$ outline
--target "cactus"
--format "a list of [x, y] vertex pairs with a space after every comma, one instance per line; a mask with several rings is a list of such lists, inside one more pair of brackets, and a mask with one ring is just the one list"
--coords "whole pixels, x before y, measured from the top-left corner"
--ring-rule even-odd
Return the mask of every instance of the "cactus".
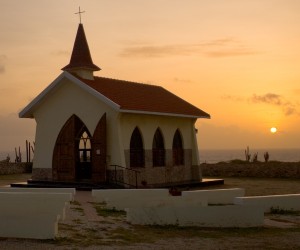
[[250, 162], [251, 156], [249, 149], [249, 147], [248, 145], [245, 151], [245, 157], [247, 162]]
[[267, 152], [265, 152], [264, 155], [265, 162], [267, 163], [269, 159], [269, 153]]
[[17, 163], [22, 162], [22, 159], [20, 147], [19, 148], [18, 152], [16, 146], [15, 148], [15, 162]]
[[252, 163], [253, 161], [254, 163], [258, 161], [258, 152], [257, 152], [253, 155], [252, 159]]

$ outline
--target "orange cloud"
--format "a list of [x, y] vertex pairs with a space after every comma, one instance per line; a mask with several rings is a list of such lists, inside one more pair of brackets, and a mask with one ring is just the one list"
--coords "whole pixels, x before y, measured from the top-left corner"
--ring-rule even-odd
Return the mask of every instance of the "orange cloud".
[[300, 115], [296, 108], [296, 105], [288, 101], [286, 101], [284, 97], [280, 95], [272, 93], [268, 93], [264, 95], [258, 95], [254, 94], [249, 100], [254, 103], [263, 103], [278, 106], [282, 107], [282, 109], [283, 113], [287, 116], [294, 115]]
[[272, 93], [268, 93], [264, 95], [260, 95], [252, 94], [254, 95], [250, 98], [250, 102], [251, 101], [255, 103], [264, 103], [276, 105], [282, 105], [282, 97], [279, 95]]
[[281, 107], [282, 111], [285, 115], [285, 116], [296, 115], [300, 115], [300, 114], [297, 110], [298, 105], [300, 104], [295, 104], [288, 101], [282, 96], [274, 93], [268, 93], [261, 95], [253, 94], [252, 97], [248, 98], [238, 97], [240, 96], [224, 95], [220, 99], [227, 100], [228, 100], [236, 102], [240, 102], [247, 101], [251, 103], [258, 104], [266, 104]]

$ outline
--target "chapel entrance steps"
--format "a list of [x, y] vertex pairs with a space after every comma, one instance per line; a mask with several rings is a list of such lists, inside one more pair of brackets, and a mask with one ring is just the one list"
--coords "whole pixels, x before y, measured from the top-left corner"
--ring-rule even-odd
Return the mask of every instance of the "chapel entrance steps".
[[96, 184], [88, 182], [68, 182], [56, 181], [52, 181], [34, 180], [30, 179], [26, 181], [28, 182], [14, 183], [10, 184], [11, 187], [18, 187], [27, 188], [25, 187], [32, 188], [75, 188], [76, 190], [89, 191], [93, 189], [121, 189], [125, 188], [121, 186], [116, 184], [108, 183], [102, 183]]
[[[10, 184], [11, 187], [32, 188], [76, 188], [76, 190], [89, 191], [93, 189], [120, 189], [133, 188], [131, 187], [124, 187], [123, 185], [119, 185], [114, 183], [105, 183], [95, 184], [87, 182], [69, 182], [47, 181], [40, 181], [28, 179], [27, 182], [15, 183]], [[184, 190], [213, 186], [217, 186], [224, 185], [224, 179], [203, 179], [200, 181], [187, 182], [177, 183], [168, 183], [157, 185], [152, 185], [148, 187], [142, 187], [143, 189], [148, 188], [166, 188]]]
[[[42, 188], [76, 188], [76, 190], [89, 191], [93, 189], [136, 189], [143, 188], [141, 189], [154, 188], [168, 188], [172, 190], [177, 189], [189, 190], [191, 188], [196, 188], [212, 186], [220, 185], [224, 185], [224, 179], [206, 179], [183, 182], [169, 183], [164, 183], [147, 185], [147, 182], [144, 186], [139, 186], [138, 180], [140, 179], [140, 171], [135, 170], [130, 168], [124, 167], [117, 165], [110, 165], [110, 170], [108, 170], [106, 174], [107, 178], [106, 182], [100, 183], [93, 183], [89, 180], [83, 180], [75, 182], [54, 181], [48, 180], [34, 180], [30, 179], [26, 182], [18, 183], [14, 183], [10, 184], [11, 187], [15, 187]], [[131, 175], [133, 182], [128, 184], [124, 179], [124, 174]]]

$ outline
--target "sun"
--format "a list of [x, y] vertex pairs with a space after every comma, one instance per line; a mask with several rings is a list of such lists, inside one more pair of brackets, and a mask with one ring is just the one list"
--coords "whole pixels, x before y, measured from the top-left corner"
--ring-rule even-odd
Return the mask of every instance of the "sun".
[[277, 128], [276, 127], [272, 127], [270, 130], [271, 134], [272, 132], [273, 134], [277, 132]]

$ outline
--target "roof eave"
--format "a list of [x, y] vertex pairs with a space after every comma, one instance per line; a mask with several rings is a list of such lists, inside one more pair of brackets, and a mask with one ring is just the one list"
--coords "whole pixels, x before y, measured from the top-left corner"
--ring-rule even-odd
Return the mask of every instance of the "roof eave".
[[195, 119], [202, 118], [210, 119], [211, 118], [209, 114], [208, 116], [202, 115], [194, 115], [180, 114], [172, 113], [158, 112], [146, 111], [132, 110], [124, 109], [120, 109], [120, 111], [118, 112], [125, 113], [141, 114], [152, 115], [167, 116], [178, 117], [187, 118], [191, 118]]
[[100, 71], [101, 69], [101, 68], [95, 65], [89, 66], [73, 66], [69, 64], [69, 65], [66, 66], [61, 69], [61, 70], [65, 71], [69, 70], [71, 71], [80, 70], [84, 69], [83, 70]]

